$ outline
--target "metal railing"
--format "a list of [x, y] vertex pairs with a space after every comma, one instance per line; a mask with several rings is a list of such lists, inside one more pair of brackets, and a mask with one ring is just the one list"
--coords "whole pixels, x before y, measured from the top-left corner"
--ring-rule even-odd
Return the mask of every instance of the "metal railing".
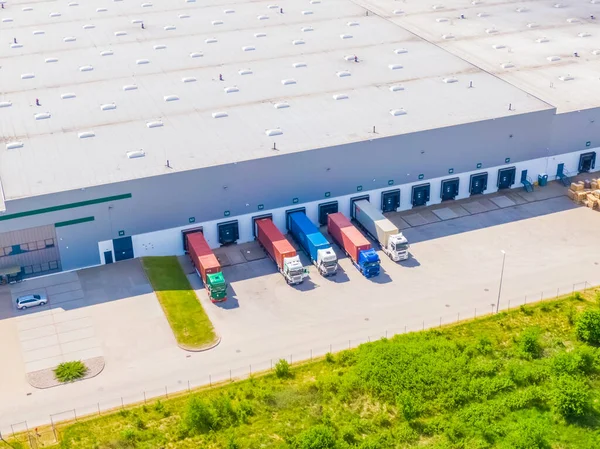
[[[255, 362], [248, 365], [210, 374], [203, 378], [178, 380], [172, 384], [159, 388], [140, 391], [135, 395], [121, 396], [80, 407], [64, 410], [51, 414], [46, 421], [33, 424], [27, 421], [13, 423], [3, 428], [4, 432], [0, 432], [0, 447], [14, 447], [12, 442], [19, 442], [23, 447], [35, 449], [57, 444], [59, 440], [59, 428], [67, 423], [124, 410], [129, 406], [147, 404], [178, 395], [189, 394], [200, 388], [209, 388], [246, 379], [253, 375], [271, 372], [278, 360], [285, 359], [291, 364], [305, 363], [323, 357], [327, 354], [358, 347], [360, 345], [396, 335], [436, 328], [496, 313], [496, 301], [490, 301], [489, 307], [467, 309], [443, 315], [435, 319], [420, 320], [418, 324], [402, 325], [348, 340], [340, 341], [295, 353], [283, 354], [277, 358]], [[518, 307], [547, 300], [552, 300], [580, 291], [584, 293], [595, 287], [586, 280], [567, 285], [521, 296], [522, 297], [501, 300], [500, 312], [508, 311]]]

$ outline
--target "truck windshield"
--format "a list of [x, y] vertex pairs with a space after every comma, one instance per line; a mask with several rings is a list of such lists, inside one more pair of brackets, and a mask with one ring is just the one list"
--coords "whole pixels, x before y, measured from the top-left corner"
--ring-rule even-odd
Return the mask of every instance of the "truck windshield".
[[408, 249], [408, 244], [402, 243], [404, 244], [396, 244], [395, 247], [395, 251], [407, 251]]
[[298, 276], [302, 276], [304, 272], [303, 268], [299, 269], [293, 270], [290, 271], [290, 276], [294, 277]]
[[366, 263], [365, 266], [366, 267], [368, 268], [375, 267], [379, 266], [381, 264], [378, 262], [372, 262], [370, 263]]
[[323, 265], [328, 268], [331, 267], [333, 267], [337, 265], [337, 262], [335, 261], [327, 261], [329, 262], [324, 262]]

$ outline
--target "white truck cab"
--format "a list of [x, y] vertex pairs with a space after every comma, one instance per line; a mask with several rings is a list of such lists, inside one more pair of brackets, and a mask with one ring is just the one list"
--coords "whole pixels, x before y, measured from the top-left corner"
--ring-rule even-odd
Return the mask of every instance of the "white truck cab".
[[298, 284], [303, 282], [304, 278], [308, 276], [307, 269], [304, 268], [300, 260], [299, 256], [295, 255], [294, 257], [284, 258], [283, 263], [283, 274], [288, 284]]
[[337, 257], [335, 253], [331, 247], [324, 249], [319, 249], [317, 252], [317, 258], [316, 265], [320, 272], [324, 276], [331, 275], [336, 273], [338, 264]]
[[390, 235], [386, 246], [382, 246], [382, 250], [395, 262], [408, 259], [409, 253], [408, 251], [409, 247], [408, 241], [401, 232], [394, 235]]

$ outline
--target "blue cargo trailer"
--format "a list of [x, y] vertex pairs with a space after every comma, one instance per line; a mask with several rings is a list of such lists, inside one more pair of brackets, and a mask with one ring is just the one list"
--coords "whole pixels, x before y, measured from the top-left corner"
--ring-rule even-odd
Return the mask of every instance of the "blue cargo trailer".
[[299, 211], [288, 214], [288, 227], [291, 234], [323, 276], [327, 276], [335, 274], [337, 269], [337, 257], [330, 243], [304, 213]]

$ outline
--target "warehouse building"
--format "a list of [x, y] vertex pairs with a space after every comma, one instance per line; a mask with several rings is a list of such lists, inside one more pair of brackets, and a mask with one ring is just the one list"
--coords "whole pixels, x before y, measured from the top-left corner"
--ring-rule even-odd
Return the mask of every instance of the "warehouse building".
[[384, 211], [402, 210], [509, 188], [528, 188], [542, 175], [565, 180], [577, 173], [595, 171], [600, 139], [600, 0], [493, 2], [442, 0], [439, 4], [413, 0], [306, 0], [278, 5], [265, 2], [201, 2], [178, 0], [70, 2], [56, 1], [36, 2], [13, 0], [0, 11], [0, 193], [0, 272], [28, 276], [101, 264], [134, 257], [183, 253], [182, 231], [201, 226], [211, 246], [253, 240], [253, 217], [269, 213], [283, 230], [286, 210], [303, 207], [316, 223], [333, 209], [349, 214], [352, 198], [367, 196]]

